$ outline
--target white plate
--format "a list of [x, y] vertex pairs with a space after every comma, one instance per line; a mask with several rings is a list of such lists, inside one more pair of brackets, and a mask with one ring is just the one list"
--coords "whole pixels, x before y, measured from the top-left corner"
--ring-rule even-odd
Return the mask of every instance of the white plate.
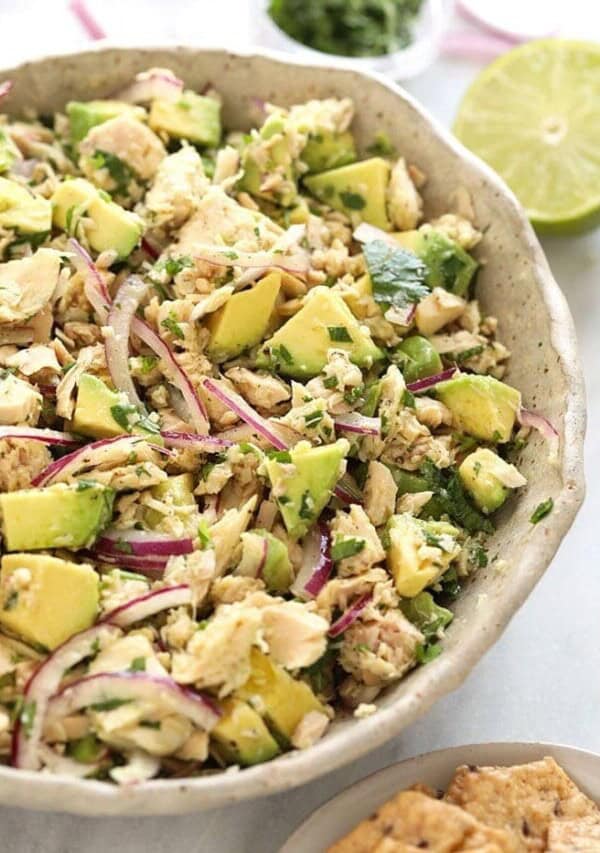
[[552, 756], [586, 794], [600, 803], [600, 755], [572, 747], [541, 743], [492, 743], [456, 747], [436, 751], [415, 757], [390, 766], [369, 776], [347, 789], [315, 811], [291, 836], [279, 853], [324, 853], [330, 845], [349, 832], [359, 823], [399, 791], [419, 782], [440, 790], [447, 787], [458, 765], [507, 765], [520, 764]]

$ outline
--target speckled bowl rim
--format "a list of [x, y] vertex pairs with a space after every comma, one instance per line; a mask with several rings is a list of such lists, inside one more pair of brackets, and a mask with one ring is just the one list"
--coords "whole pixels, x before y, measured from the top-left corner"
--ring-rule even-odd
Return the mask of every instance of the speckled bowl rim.
[[[523, 232], [551, 325], [550, 342], [557, 353], [568, 390], [565, 398], [562, 463], [560, 467], [562, 488], [554, 497], [553, 524], [535, 527], [518, 556], [519, 577], [496, 602], [490, 630], [476, 632], [457, 650], [448, 651], [420, 673], [418, 688], [379, 709], [375, 715], [357, 721], [343, 733], [325, 738], [310, 749], [288, 753], [268, 764], [197, 778], [149, 781], [138, 786], [120, 787], [100, 781], [75, 779], [0, 767], [0, 802], [6, 805], [90, 815], [151, 815], [184, 813], [216, 807], [298, 786], [347, 764], [379, 746], [427, 712], [435, 701], [458, 687], [485, 652], [492, 646], [543, 574], [572, 523], [584, 498], [583, 447], [585, 431], [585, 394], [572, 317], [563, 294], [554, 279], [539, 242], [516, 197], [488, 166], [464, 147], [407, 92], [381, 75], [336, 67], [335, 71], [355, 77], [357, 85], [380, 86], [406, 102], [419, 119], [429, 126], [430, 132], [494, 190]], [[327, 66], [265, 49], [229, 50], [220, 46], [184, 47], [173, 44], [122, 44], [102, 41], [85, 50], [61, 52], [0, 72], [0, 79], [48, 60], [95, 54], [101, 59], [103, 51], [181, 51], [190, 57], [217, 51], [234, 60], [273, 62], [275, 68], [282, 66], [328, 72]]]

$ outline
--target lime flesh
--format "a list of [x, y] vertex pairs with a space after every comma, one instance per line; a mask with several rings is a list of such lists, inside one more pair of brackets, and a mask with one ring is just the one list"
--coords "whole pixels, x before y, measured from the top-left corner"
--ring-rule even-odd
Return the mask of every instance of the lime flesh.
[[501, 56], [478, 76], [463, 98], [453, 130], [460, 140], [500, 174], [519, 198], [532, 222], [539, 230], [559, 233], [579, 231], [600, 223], [600, 45], [579, 41], [548, 39], [525, 44]]

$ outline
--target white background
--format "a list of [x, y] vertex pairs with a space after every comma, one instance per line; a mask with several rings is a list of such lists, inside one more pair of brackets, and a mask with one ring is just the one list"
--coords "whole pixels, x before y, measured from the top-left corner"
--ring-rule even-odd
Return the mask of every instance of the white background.
[[[463, 743], [508, 740], [554, 741], [600, 751], [600, 483], [600, 440], [597, 436], [600, 402], [600, 242], [599, 232], [579, 237], [546, 239], [543, 243], [556, 278], [566, 294], [577, 325], [589, 399], [589, 423], [587, 449], [588, 498], [570, 534], [548, 572], [495, 647], [475, 669], [463, 687], [436, 705], [432, 712], [393, 741], [362, 760], [294, 791], [230, 808], [184, 817], [152, 819], [83, 819], [0, 808], [0, 850], [10, 853], [147, 853], [274, 853], [304, 816], [348, 784], [400, 758], [439, 747]], [[242, 0], [144, 0], [90, 0], [90, 5], [109, 35], [120, 41], [146, 39], [153, 42], [178, 37], [193, 43], [220, 43], [228, 47], [248, 42], [252, 7]], [[47, 52], [85, 44], [82, 32], [61, 0], [32, 0], [24, 2], [0, 1], [0, 55], [3, 66]], [[441, 58], [433, 67], [406, 85], [440, 120], [449, 125], [464, 90], [479, 67], [475, 62]], [[600, 37], [600, 12], [590, 11], [597, 4], [578, 0], [570, 0], [562, 32]], [[538, 4], [542, 12], [546, 0], [524, 0]]]

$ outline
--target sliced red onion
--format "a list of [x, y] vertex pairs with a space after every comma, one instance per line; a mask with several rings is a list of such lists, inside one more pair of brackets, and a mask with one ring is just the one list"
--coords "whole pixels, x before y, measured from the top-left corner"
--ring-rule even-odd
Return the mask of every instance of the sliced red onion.
[[304, 274], [308, 272], [310, 265], [309, 255], [303, 251], [299, 251], [292, 255], [287, 255], [282, 251], [272, 251], [244, 252], [224, 246], [202, 246], [195, 252], [195, 258], [215, 266], [228, 267], [255, 268], [275, 268], [282, 269], [288, 272], [298, 274]]
[[143, 299], [147, 293], [149, 285], [136, 276], [128, 276], [118, 290], [109, 312], [107, 323], [108, 328], [105, 340], [105, 349], [107, 366], [115, 387], [126, 394], [131, 404], [140, 410], [146, 410], [138, 394], [129, 369], [129, 342], [132, 321]]
[[162, 431], [161, 435], [165, 443], [168, 447], [172, 447], [180, 449], [189, 449], [207, 453], [217, 453], [222, 452], [233, 446], [234, 442], [218, 437], [173, 431]]
[[349, 504], [357, 504], [362, 505], [363, 497], [356, 485], [348, 473], [346, 473], [340, 480], [334, 490], [335, 495], [343, 502]]
[[328, 527], [324, 524], [319, 524], [319, 555], [317, 563], [310, 578], [304, 586], [305, 592], [311, 597], [316, 597], [327, 582], [331, 574], [333, 567], [333, 562], [331, 558], [331, 539]]
[[11, 90], [13, 86], [13, 81], [7, 80], [0, 82], [0, 99], [1, 99], [7, 96]]
[[560, 438], [559, 433], [547, 418], [536, 412], [522, 408], [518, 411], [518, 421], [522, 426], [534, 429], [540, 433], [550, 444], [558, 445]]
[[463, 31], [450, 32], [445, 35], [441, 43], [441, 52], [447, 56], [462, 57], [488, 61], [492, 60], [510, 50], [513, 45], [505, 39], [493, 36], [487, 33], [480, 33], [463, 30]]
[[285, 450], [289, 447], [277, 433], [270, 422], [255, 411], [240, 395], [226, 387], [222, 383], [206, 377], [203, 384], [206, 390], [234, 413], [274, 447], [279, 450]]
[[156, 247], [149, 241], [147, 237], [142, 237], [141, 242], [141, 247], [152, 260], [157, 260], [160, 256], [160, 250]]
[[418, 393], [430, 389], [439, 383], [450, 379], [458, 372], [458, 368], [454, 366], [446, 369], [440, 373], [415, 381], [406, 385], [407, 390], [412, 393]]
[[[49, 465], [36, 477], [32, 481], [32, 485], [38, 487], [45, 486], [58, 479], [64, 479], [84, 467], [92, 467], [101, 463], [105, 454], [105, 449], [117, 445], [125, 451], [133, 451], [135, 447], [146, 440], [141, 436], [133, 435], [122, 435], [93, 442], [54, 461]], [[152, 444], [152, 449], [164, 455], [171, 456], [171, 451], [159, 445]]]
[[353, 605], [344, 612], [330, 627], [328, 633], [329, 637], [334, 638], [345, 632], [359, 617], [362, 612], [372, 599], [372, 593], [366, 593], [356, 600]]
[[203, 403], [186, 373], [179, 365], [172, 350], [148, 324], [137, 317], [133, 317], [131, 325], [132, 332], [140, 338], [162, 361], [169, 379], [179, 390], [182, 394], [188, 407], [191, 422], [197, 431], [202, 434], [207, 434], [209, 430], [208, 416]]
[[402, 326], [409, 326], [412, 322], [416, 314], [417, 307], [417, 303], [413, 303], [403, 308], [398, 308], [393, 306], [385, 312], [384, 317], [390, 322]]
[[363, 222], [353, 231], [353, 237], [357, 242], [366, 243], [378, 240], [382, 241], [391, 246], [397, 249], [400, 247], [398, 242], [390, 233], [386, 232], [381, 229], [367, 223]]
[[347, 432], [363, 435], [371, 435], [376, 436], [380, 434], [381, 430], [381, 417], [368, 417], [356, 412], [346, 414], [335, 417], [335, 423], [336, 429]]
[[107, 287], [98, 269], [89, 254], [77, 240], [70, 238], [68, 242], [73, 252], [72, 260], [75, 267], [84, 277], [84, 294], [96, 312], [101, 322], [106, 323], [111, 303], [111, 298]]
[[168, 69], [157, 68], [137, 74], [133, 83], [115, 95], [118, 100], [136, 104], [149, 102], [156, 98], [171, 101], [178, 101], [183, 91], [183, 81], [178, 78]]
[[27, 427], [15, 426], [13, 427], [0, 427], [0, 439], [26, 439], [41, 442], [45, 444], [52, 445], [70, 447], [76, 447], [82, 443], [82, 439], [70, 433], [47, 429], [40, 429]]
[[86, 558], [120, 569], [130, 569], [140, 574], [146, 575], [152, 579], [160, 578], [165, 570], [168, 562], [169, 557], [163, 556], [137, 556], [132, 554], [120, 553], [115, 553], [107, 551], [94, 551], [84, 552]]
[[16, 720], [12, 737], [11, 760], [12, 765], [18, 768], [36, 770], [40, 767], [39, 747], [44, 725], [48, 701], [58, 688], [66, 672], [74, 666], [120, 636], [122, 631], [115, 625], [99, 624], [87, 630], [74, 635], [52, 652], [35, 671], [25, 687], [23, 695], [24, 707], [31, 709], [27, 728], [22, 725], [20, 717]]
[[141, 557], [165, 557], [188, 554], [194, 550], [192, 539], [185, 537], [176, 539], [167, 535], [144, 530], [138, 530], [134, 528], [121, 530], [113, 527], [107, 529], [99, 536], [94, 545], [94, 551], [112, 554], [118, 557], [123, 554]]
[[[524, 4], [519, 0], [505, 0], [500, 4], [492, 0], [460, 0], [457, 5], [460, 14], [498, 36], [516, 43], [533, 39], [546, 38], [557, 32], [560, 26], [562, 13], [558, 4]], [[513, 45], [505, 43], [505, 51]]]
[[320, 525], [315, 525], [309, 531], [302, 541], [302, 562], [294, 580], [290, 588], [291, 593], [296, 597], [307, 601], [311, 596], [307, 593], [305, 588], [306, 584], [312, 576], [315, 570], [315, 566], [319, 563], [321, 536]]
[[220, 712], [213, 702], [201, 694], [181, 686], [168, 676], [152, 676], [145, 673], [131, 672], [117, 672], [115, 673], [100, 673], [84, 677], [65, 686], [51, 698], [48, 704], [48, 721], [54, 721], [94, 705], [113, 699], [128, 701], [139, 701], [153, 703], [159, 696], [161, 706], [166, 708], [189, 719], [197, 726], [208, 731], [218, 722]]
[[78, 19], [88, 36], [93, 40], [99, 40], [106, 37], [106, 33], [88, 9], [84, 0], [71, 0], [70, 4], [70, 8], [73, 13]]
[[190, 588], [187, 584], [179, 584], [151, 591], [124, 604], [110, 611], [103, 617], [102, 622], [107, 622], [125, 628], [136, 622], [141, 621], [162, 611], [187, 604], [193, 600]]
[[264, 536], [262, 544], [262, 551], [260, 561], [257, 568], [256, 574], [256, 578], [262, 578], [263, 573], [266, 563], [268, 554], [269, 546], [269, 542], [266, 536]]

